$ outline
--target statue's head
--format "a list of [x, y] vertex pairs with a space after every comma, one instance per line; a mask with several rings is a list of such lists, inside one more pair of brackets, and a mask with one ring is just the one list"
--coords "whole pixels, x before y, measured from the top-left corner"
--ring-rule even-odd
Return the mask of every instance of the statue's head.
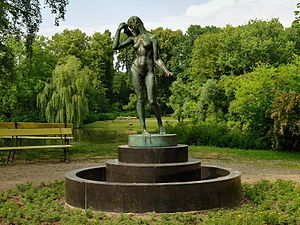
[[140, 33], [139, 32], [138, 28], [141, 24], [143, 27], [143, 23], [142, 21], [139, 17], [135, 16], [133, 16], [129, 18], [127, 23], [131, 31], [132, 31], [136, 34]]

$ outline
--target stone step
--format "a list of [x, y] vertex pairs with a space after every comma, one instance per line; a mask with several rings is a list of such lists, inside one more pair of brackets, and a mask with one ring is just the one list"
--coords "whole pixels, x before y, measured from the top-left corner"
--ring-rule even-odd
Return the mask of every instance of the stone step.
[[124, 145], [118, 146], [118, 156], [119, 162], [128, 163], [167, 163], [186, 162], [188, 159], [188, 146], [186, 145], [179, 144], [175, 146], [163, 147], [132, 147], [128, 145]]
[[179, 182], [201, 180], [201, 161], [193, 158], [189, 158], [188, 162], [170, 163], [156, 163], [152, 164], [132, 163], [123, 163], [118, 161], [117, 159], [109, 160], [106, 163], [106, 178], [107, 182], [115, 182], [138, 183], [152, 183], [175, 182]]

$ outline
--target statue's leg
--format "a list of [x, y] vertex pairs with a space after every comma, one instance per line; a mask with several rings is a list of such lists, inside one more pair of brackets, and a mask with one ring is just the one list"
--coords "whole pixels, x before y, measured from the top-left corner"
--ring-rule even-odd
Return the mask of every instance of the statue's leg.
[[132, 77], [132, 81], [133, 85], [137, 98], [137, 112], [142, 129], [142, 133], [145, 134], [149, 134], [146, 129], [145, 116], [144, 96], [143, 91], [144, 87], [143, 86], [142, 78], [137, 67], [133, 64], [132, 68], [131, 69]]
[[148, 100], [149, 102], [152, 106], [154, 110], [155, 115], [157, 119], [158, 125], [160, 132], [160, 134], [164, 134], [166, 133], [164, 128], [162, 124], [161, 113], [161, 111], [156, 99], [156, 90], [155, 77], [154, 73], [150, 72], [152, 73], [148, 73], [145, 79], [145, 81], [147, 93]]

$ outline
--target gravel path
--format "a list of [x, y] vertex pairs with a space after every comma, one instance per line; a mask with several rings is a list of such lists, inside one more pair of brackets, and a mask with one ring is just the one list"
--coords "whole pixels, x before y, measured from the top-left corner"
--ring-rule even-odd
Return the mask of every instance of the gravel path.
[[[12, 189], [18, 184], [23, 184], [27, 182], [33, 182], [34, 184], [38, 184], [42, 182], [45, 182], [64, 179], [64, 174], [75, 169], [100, 165], [104, 164], [104, 160], [99, 160], [97, 161], [71, 161], [70, 163], [58, 162], [38, 162], [33, 164], [25, 162], [17, 162], [12, 165], [4, 165], [0, 166], [0, 191]], [[202, 165], [215, 165], [232, 168], [241, 171], [242, 175], [242, 182], [246, 182], [250, 183], [255, 182], [261, 179], [267, 179], [272, 180], [281, 179], [292, 180], [300, 182], [300, 169], [276, 166], [277, 162], [271, 162], [267, 161], [263, 162], [253, 161], [244, 162], [229, 160], [202, 159]]]

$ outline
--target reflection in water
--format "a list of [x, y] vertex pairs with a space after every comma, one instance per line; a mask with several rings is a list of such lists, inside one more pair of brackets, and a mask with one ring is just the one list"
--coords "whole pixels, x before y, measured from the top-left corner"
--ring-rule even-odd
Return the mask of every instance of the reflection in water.
[[111, 131], [113, 130], [106, 131], [102, 130], [104, 129], [90, 128], [83, 128], [79, 129], [74, 129], [74, 140], [75, 142], [88, 143], [96, 144], [113, 143], [117, 142], [126, 144], [128, 140], [128, 135], [132, 134], [136, 134], [137, 132], [133, 130], [121, 131]]

